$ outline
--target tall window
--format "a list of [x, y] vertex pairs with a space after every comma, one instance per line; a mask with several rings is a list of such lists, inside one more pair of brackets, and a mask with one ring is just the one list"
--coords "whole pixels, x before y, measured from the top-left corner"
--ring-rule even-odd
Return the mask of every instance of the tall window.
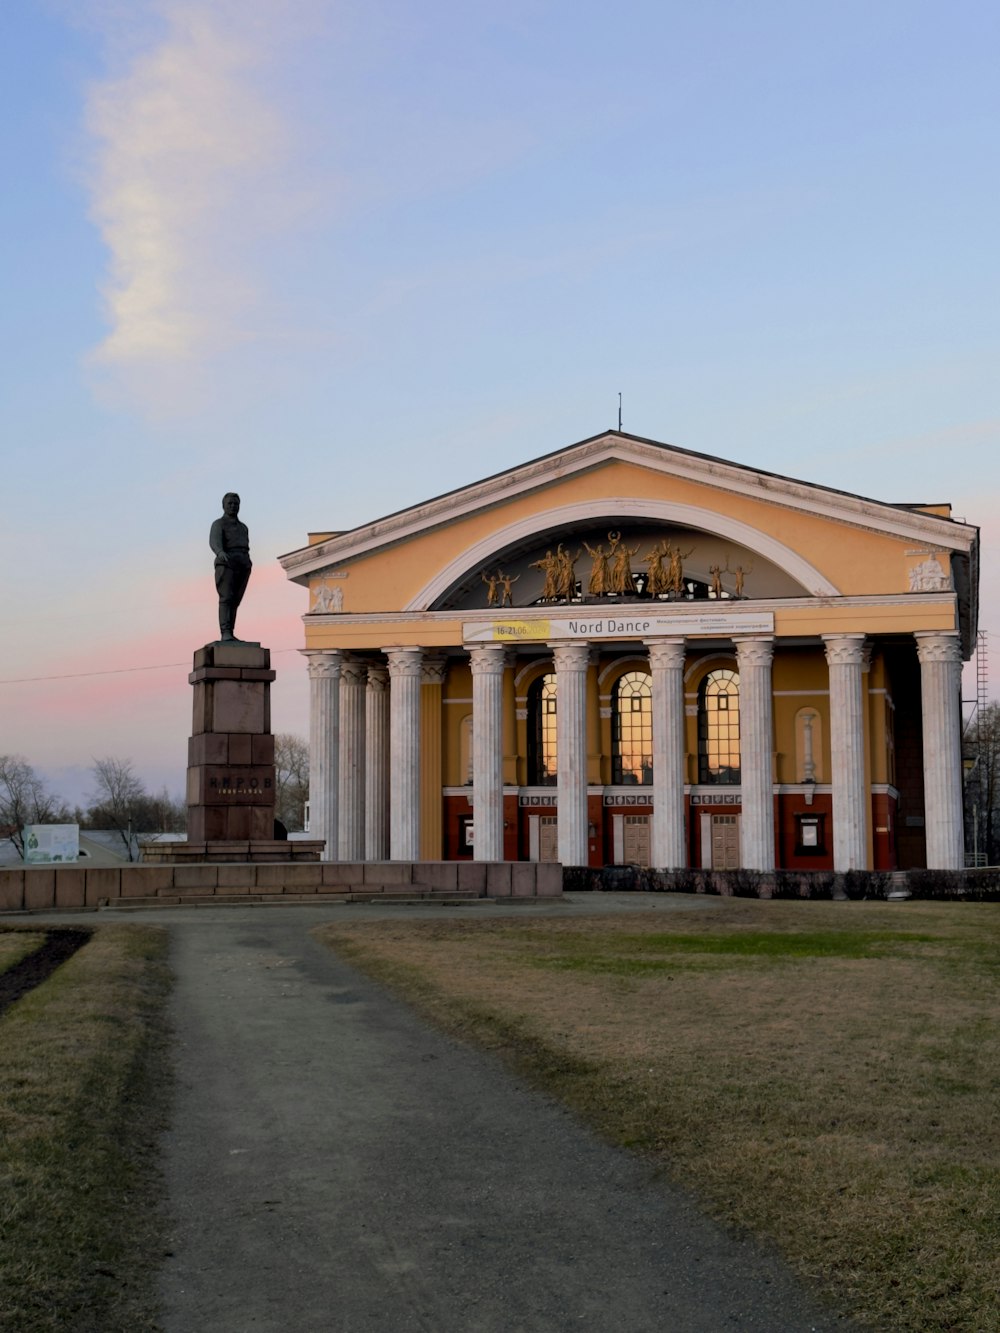
[[616, 784], [633, 784], [648, 785], [652, 783], [651, 678], [643, 672], [631, 671], [622, 675], [615, 684], [612, 696], [612, 782]]
[[702, 682], [699, 692], [699, 782], [705, 784], [738, 784], [740, 779], [739, 678], [737, 672], [727, 669], [717, 669], [708, 673]]
[[534, 681], [528, 690], [528, 785], [557, 785], [557, 679], [555, 673], [547, 673]]

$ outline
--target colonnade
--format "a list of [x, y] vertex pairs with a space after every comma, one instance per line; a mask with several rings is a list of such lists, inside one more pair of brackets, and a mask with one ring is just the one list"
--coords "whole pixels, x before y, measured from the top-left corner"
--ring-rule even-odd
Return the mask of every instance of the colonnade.
[[[381, 650], [386, 662], [366, 660], [340, 650], [306, 650], [310, 677], [311, 834], [326, 839], [329, 860], [420, 860], [421, 800], [421, 683], [426, 679], [442, 680], [422, 647], [392, 647]], [[921, 672], [927, 861], [932, 868], [959, 868], [963, 863], [962, 778], [960, 747], [960, 652], [957, 635], [927, 632], [915, 635]], [[863, 634], [823, 635], [829, 677], [834, 867], [841, 872], [867, 865], [869, 804], [865, 776], [865, 688], [870, 649]], [[741, 863], [745, 868], [768, 871], [775, 866], [772, 681], [773, 635], [734, 638], [740, 681], [741, 798]], [[680, 868], [686, 864], [684, 781], [684, 638], [648, 640], [651, 681], [653, 763], [651, 861], [658, 868]], [[558, 856], [564, 865], [586, 865], [588, 858], [587, 769], [587, 671], [596, 645], [583, 641], [558, 641], [549, 645], [557, 678]], [[476, 861], [503, 860], [504, 677], [509, 651], [500, 643], [469, 648], [473, 685], [473, 797]]]

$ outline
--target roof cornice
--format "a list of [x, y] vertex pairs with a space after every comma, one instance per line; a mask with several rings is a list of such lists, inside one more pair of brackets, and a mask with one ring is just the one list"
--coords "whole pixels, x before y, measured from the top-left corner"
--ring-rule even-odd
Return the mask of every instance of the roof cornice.
[[457, 518], [486, 510], [560, 480], [619, 460], [728, 492], [758, 498], [771, 504], [824, 517], [833, 521], [947, 549], [967, 552], [975, 545], [978, 529], [953, 519], [921, 513], [880, 501], [770, 473], [635, 436], [610, 431], [311, 546], [303, 547], [278, 558], [289, 579], [304, 582], [310, 574], [418, 535]]

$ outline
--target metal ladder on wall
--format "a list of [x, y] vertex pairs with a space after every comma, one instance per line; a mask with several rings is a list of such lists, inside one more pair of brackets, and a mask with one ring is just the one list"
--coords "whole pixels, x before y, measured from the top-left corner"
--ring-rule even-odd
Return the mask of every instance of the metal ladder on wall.
[[968, 867], [985, 866], [988, 860], [987, 851], [980, 851], [980, 820], [983, 808], [984, 751], [988, 741], [982, 731], [989, 699], [988, 640], [987, 631], [980, 629], [977, 633], [976, 650], [976, 694], [973, 713], [966, 728], [964, 751], [967, 762], [971, 761], [967, 779], [967, 804], [971, 804], [972, 838], [971, 850], [967, 849], [965, 860]]

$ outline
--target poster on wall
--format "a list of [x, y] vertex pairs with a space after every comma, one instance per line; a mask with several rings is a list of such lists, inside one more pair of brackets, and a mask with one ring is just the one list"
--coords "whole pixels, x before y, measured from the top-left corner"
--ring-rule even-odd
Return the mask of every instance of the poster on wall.
[[57, 862], [77, 862], [79, 854], [79, 824], [67, 824], [59, 825], [25, 825], [23, 832], [24, 858], [27, 864], [41, 864]]

